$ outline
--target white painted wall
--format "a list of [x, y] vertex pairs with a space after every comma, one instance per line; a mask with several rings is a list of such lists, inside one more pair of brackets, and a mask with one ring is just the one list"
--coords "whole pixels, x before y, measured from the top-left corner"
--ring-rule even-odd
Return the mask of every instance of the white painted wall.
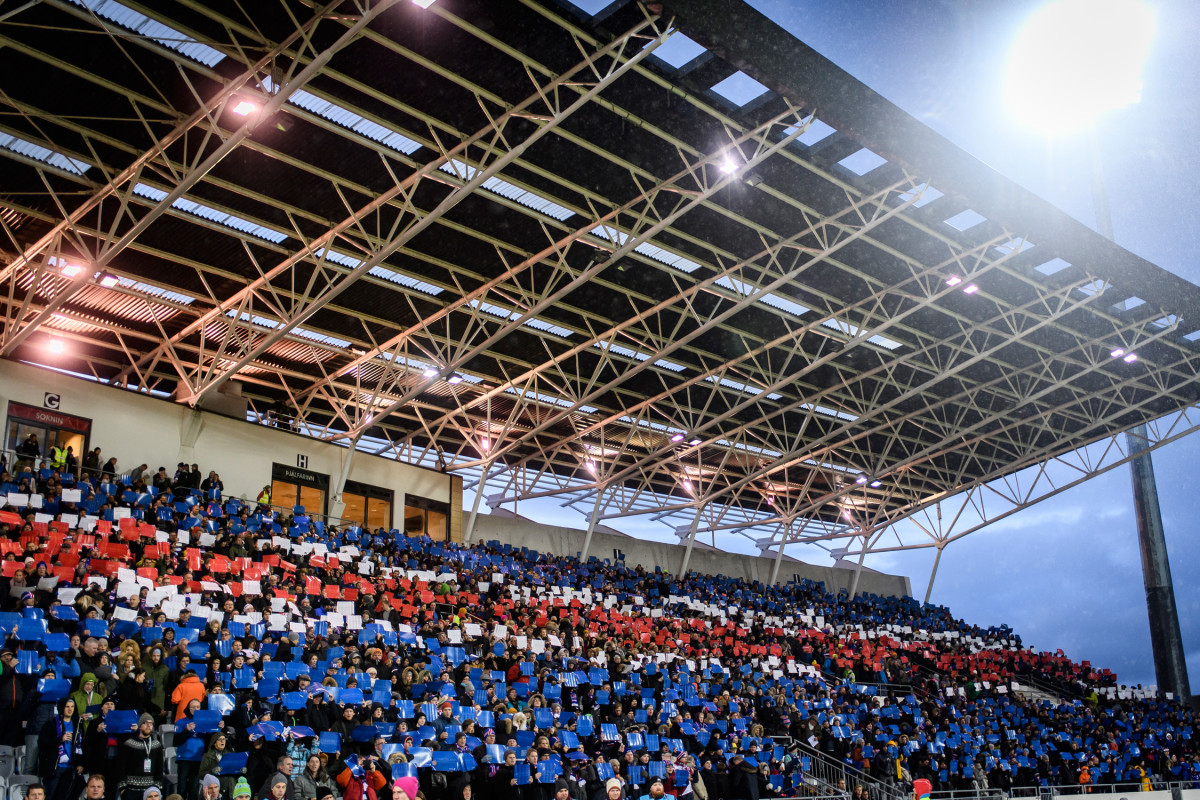
[[[115, 455], [122, 472], [146, 462], [152, 470], [164, 465], [172, 475], [178, 461], [197, 463], [205, 476], [210, 469], [218, 471], [225, 483], [227, 496], [254, 498], [259, 490], [271, 481], [271, 462], [295, 466], [299, 454], [308, 455], [308, 470], [329, 475], [332, 483], [339, 477], [348, 449], [289, 432], [190, 408], [168, 400], [106, 386], [13, 361], [0, 361], [0, 412], [7, 414], [8, 400], [42, 408], [45, 392], [61, 394], [60, 412], [92, 419], [91, 447], [101, 446], [104, 460]], [[404, 494], [412, 494], [451, 503], [451, 475], [359, 452], [354, 454], [349, 479], [395, 491], [393, 527], [401, 527]], [[184, 444], [189, 432], [196, 436], [193, 448]]]
[[[540, 524], [522, 518], [496, 514], [487, 515], [480, 513], [476, 520], [472, 542], [496, 540], [556, 555], [574, 556], [580, 553], [586, 536], [586, 530]], [[614, 559], [614, 549], [622, 551], [628, 566], [641, 565], [652, 571], [656, 565], [673, 574], [681, 568], [684, 546], [641, 540], [620, 534], [597, 531], [593, 535], [589, 555], [602, 559]], [[689, 563], [689, 569], [708, 574], [721, 574], [752, 581], [769, 582], [774, 559], [694, 548]], [[826, 589], [833, 592], [849, 588], [854, 571], [831, 566], [823, 567], [785, 559], [780, 568], [779, 579], [785, 583], [795, 577], [825, 582]], [[909, 579], [863, 569], [858, 585], [860, 591], [895, 596], [911, 594]]]

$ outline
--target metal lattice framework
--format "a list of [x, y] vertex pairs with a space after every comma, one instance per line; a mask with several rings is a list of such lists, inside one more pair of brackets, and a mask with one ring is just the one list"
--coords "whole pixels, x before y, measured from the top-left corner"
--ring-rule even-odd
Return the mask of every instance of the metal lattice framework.
[[[0, 131], [3, 322], [0, 355], [44, 363], [50, 337], [68, 344], [57, 364], [101, 381], [199, 406], [233, 380], [249, 401], [251, 419], [283, 419], [302, 432], [372, 453], [465, 473], [478, 487], [467, 536], [482, 498], [491, 504], [552, 497], [589, 515], [589, 535], [601, 521], [648, 515], [675, 529], [691, 548], [700, 535], [745, 534], [781, 561], [787, 543], [817, 544], [839, 556], [906, 547], [937, 547], [1125, 461], [1117, 434], [1149, 420], [1152, 448], [1194, 431], [1200, 356], [1182, 320], [1198, 318], [1200, 290], [1112, 245], [950, 146], [737, 0], [624, 3], [595, 18], [554, 0], [300, 2], [45, 0], [0, 11]], [[758, 88], [751, 99], [722, 94], [731, 75]]]

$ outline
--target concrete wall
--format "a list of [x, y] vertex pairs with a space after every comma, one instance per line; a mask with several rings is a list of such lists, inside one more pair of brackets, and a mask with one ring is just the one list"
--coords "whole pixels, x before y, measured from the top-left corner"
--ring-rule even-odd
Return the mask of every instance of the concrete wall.
[[[509, 515], [479, 513], [471, 541], [497, 540], [557, 555], [576, 555], [581, 551], [586, 534], [585, 530], [541, 524]], [[681, 567], [684, 546], [642, 540], [616, 533], [607, 533], [596, 530], [588, 554], [603, 559], [614, 559], [614, 549], [623, 552], [627, 565], [642, 565], [650, 569], [659, 566], [674, 574]], [[774, 558], [731, 554], [697, 547], [692, 552], [689, 568], [702, 573], [726, 575], [752, 581], [769, 582]], [[778, 578], [784, 583], [798, 577], [823, 582], [828, 590], [848, 589], [854, 573], [849, 569], [817, 566], [784, 558]], [[859, 591], [896, 596], [911, 594], [909, 579], [904, 576], [889, 575], [864, 569], [858, 583]]]
[[[328, 475], [332, 483], [337, 481], [349, 449], [285, 431], [190, 408], [172, 401], [111, 387], [16, 362], [0, 360], [0, 413], [7, 413], [9, 400], [42, 408], [46, 391], [61, 395], [60, 412], [93, 420], [90, 447], [101, 446], [103, 459], [115, 456], [122, 472], [147, 462], [152, 470], [164, 465], [172, 475], [179, 460], [198, 464], [206, 477], [209, 470], [217, 470], [226, 486], [226, 495], [254, 498], [260, 489], [271, 482], [272, 461], [296, 467], [298, 454], [308, 456], [307, 470]], [[401, 528], [405, 493], [451, 503], [452, 515], [461, 515], [461, 478], [361, 452], [354, 453], [349, 479], [392, 490], [395, 494], [392, 525]], [[461, 520], [451, 519], [451, 531], [461, 530]]]

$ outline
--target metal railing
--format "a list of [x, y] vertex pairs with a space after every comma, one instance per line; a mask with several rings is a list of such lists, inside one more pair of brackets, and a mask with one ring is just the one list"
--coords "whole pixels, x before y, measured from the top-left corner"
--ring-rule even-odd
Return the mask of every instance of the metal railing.
[[[931, 800], [1007, 800], [1011, 798], [1052, 798], [1063, 796], [1094, 794], [1129, 794], [1141, 792], [1141, 784], [1137, 780], [1117, 783], [1103, 784], [1040, 786], [1013, 787], [1008, 790], [994, 789], [934, 791], [930, 794]], [[1200, 788], [1200, 781], [1162, 781], [1151, 779], [1151, 790], [1162, 791], [1187, 790]]]
[[855, 785], [862, 785], [872, 800], [909, 800], [909, 793], [903, 788], [886, 783], [875, 778], [863, 771], [835, 759], [803, 742], [786, 737], [771, 737], [776, 739], [785, 740], [787, 749], [794, 749], [809, 759], [809, 768], [803, 771], [806, 777], [810, 776], [834, 793], [843, 793], [837, 784], [842, 780], [846, 795], [852, 792]]

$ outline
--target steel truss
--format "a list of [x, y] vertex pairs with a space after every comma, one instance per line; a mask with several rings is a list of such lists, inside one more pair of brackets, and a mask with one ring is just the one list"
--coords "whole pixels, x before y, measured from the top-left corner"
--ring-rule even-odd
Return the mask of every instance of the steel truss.
[[[673, 529], [686, 543], [683, 571], [699, 536], [739, 532], [782, 561], [787, 544], [815, 544], [847, 557], [911, 546], [941, 548], [957, 538], [1123, 462], [1112, 437], [1134, 423], [1179, 409], [1153, 448], [1193, 430], [1197, 353], [1179, 337], [1178, 315], [1158, 304], [1115, 310], [1105, 263], [1085, 259], [1052, 281], [1030, 270], [1028, 232], [993, 223], [985, 236], [957, 236], [923, 209], [928, 180], [911, 170], [890, 167], [886, 179], [860, 181], [796, 145], [816, 116], [782, 97], [756, 114], [731, 111], [696, 85], [667, 76], [651, 59], [674, 25], [649, 7], [632, 6], [617, 36], [574, 23], [537, 0], [523, 0], [519, 9], [571, 47], [572, 59], [527, 47], [481, 19], [434, 5], [424, 19], [443, 36], [461, 36], [519, 75], [501, 90], [487, 77], [438, 60], [389, 27], [402, 2], [330, 3], [275, 42], [257, 25], [188, 0], [162, 10], [138, 8], [150, 18], [220, 50], [235, 69], [205, 67], [154, 40], [135, 37], [129, 63], [169, 62], [187, 90], [184, 99], [112, 83], [62, 62], [55, 68], [127, 100], [142, 130], [141, 140], [113, 135], [100, 123], [47, 111], [28, 99], [1, 97], [48, 148], [99, 168], [100, 181], [4, 152], [35, 172], [51, 209], [21, 194], [0, 198], [0, 209], [46, 231], [33, 240], [0, 214], [14, 256], [0, 270], [6, 293], [0, 355], [27, 354], [40, 333], [50, 333], [85, 350], [85, 369], [110, 384], [169, 393], [194, 407], [236, 376], [260, 420], [283, 403], [299, 431], [363, 451], [456, 471], [477, 480], [468, 538], [479, 506], [557, 497], [589, 520], [584, 553], [599, 523], [645, 515]], [[468, 130], [466, 107], [442, 115], [366, 81], [336, 54], [345, 49], [389, 57], [454, 89], [484, 124]], [[377, 177], [306, 160], [287, 138], [254, 135], [285, 117], [315, 136], [371, 158]], [[222, 169], [232, 156], [283, 166], [337, 200], [316, 207]], [[164, 224], [185, 225], [236, 247], [183, 253], [146, 234]], [[110, 302], [136, 306], [148, 323], [138, 327], [86, 305], [104, 271], [133, 282], [109, 287]], [[641, 100], [647, 86], [686, 108], [716, 137], [705, 141]], [[179, 209], [179, 200], [204, 203], [279, 233], [272, 239]], [[129, 32], [64, 0], [42, 4], [122, 42]], [[549, 165], [544, 151], [560, 146], [594, 161], [606, 181]], [[628, 127], [655, 159], [590, 130], [605, 120]], [[265, 101], [262, 114], [231, 126], [230, 103], [248, 95]], [[185, 275], [154, 274], [122, 262], [127, 254], [169, 265]], [[473, 257], [449, 257], [430, 246], [431, 236], [454, 237]], [[1118, 375], [1111, 354], [1118, 350], [1154, 353]], [[0, 35], [0, 43], [50, 65], [52, 57], [30, 44]], [[333, 103], [364, 122], [348, 127], [308, 99]], [[396, 150], [368, 124], [400, 134], [420, 149]], [[505, 227], [476, 223], [482, 203], [505, 215]], [[403, 265], [422, 281], [400, 285], [380, 275]], [[519, 198], [523, 190], [566, 211], [555, 217]], [[1072, 465], [1074, 479], [1055, 482], [1053, 465]], [[61, 271], [68, 258], [89, 266], [73, 278]], [[805, 181], [819, 181], [822, 193], [791, 191]], [[614, 308], [588, 302], [596, 296], [620, 296]], [[224, 31], [221, 41], [199, 32], [208, 23]], [[364, 286], [391, 304], [366, 303]], [[962, 286], [979, 287], [964, 306]]]

